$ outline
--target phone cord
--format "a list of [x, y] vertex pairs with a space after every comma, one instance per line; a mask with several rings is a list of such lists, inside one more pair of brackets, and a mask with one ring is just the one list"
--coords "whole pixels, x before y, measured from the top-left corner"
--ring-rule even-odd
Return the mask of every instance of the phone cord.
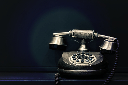
[[[115, 71], [117, 67], [118, 60], [119, 56], [119, 41], [117, 40], [118, 47], [116, 51], [114, 52], [116, 53], [115, 60], [113, 68], [108, 77], [102, 85], [106, 85], [110, 82], [113, 77], [115, 73]], [[55, 85], [59, 85], [60, 81], [59, 83], [59, 78], [60, 74], [58, 73], [56, 73], [55, 76]]]
[[110, 82], [113, 77], [115, 73], [115, 71], [117, 67], [119, 55], [119, 41], [117, 39], [117, 44], [118, 46], [115, 52], [116, 56], [115, 55], [115, 60], [113, 68], [110, 73], [108, 77], [102, 85], [106, 85]]
[[60, 81], [59, 83], [59, 78], [60, 74], [58, 73], [56, 73], [55, 76], [55, 85], [59, 85]]

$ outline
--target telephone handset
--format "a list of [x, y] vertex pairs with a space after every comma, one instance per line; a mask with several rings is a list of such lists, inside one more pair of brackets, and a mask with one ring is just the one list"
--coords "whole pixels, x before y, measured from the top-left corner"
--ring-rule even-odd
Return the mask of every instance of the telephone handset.
[[[104, 85], [108, 83], [114, 74], [115, 70], [117, 66], [118, 55], [119, 41], [118, 42], [117, 38], [112, 37], [99, 34], [95, 32], [93, 31], [95, 30], [82, 30], [74, 29], [68, 32], [54, 33], [53, 32], [53, 37], [51, 42], [49, 44], [49, 48], [55, 50], [65, 50], [67, 46], [64, 42], [64, 35], [68, 35], [75, 38], [80, 38], [82, 39], [80, 49], [79, 47], [78, 51], [63, 52], [62, 57], [59, 59], [58, 64], [58, 74], [57, 72], [55, 79], [57, 85], [58, 83], [59, 76], [64, 77], [83, 77], [98, 76], [103, 74], [106, 73], [108, 64], [107, 61], [107, 60], [104, 56], [104, 54], [111, 54], [115, 53], [116, 54], [114, 66], [111, 72], [111, 73], [105, 82]], [[85, 44], [86, 44], [85, 40], [95, 40], [93, 39], [98, 38], [100, 37], [105, 38], [104, 42], [100, 47], [100, 52], [91, 52], [87, 49]]]

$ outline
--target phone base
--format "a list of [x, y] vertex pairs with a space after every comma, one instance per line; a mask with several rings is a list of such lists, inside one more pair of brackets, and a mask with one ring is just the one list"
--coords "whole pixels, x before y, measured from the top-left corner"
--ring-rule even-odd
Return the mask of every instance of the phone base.
[[102, 75], [106, 73], [107, 69], [93, 70], [70, 70], [58, 69], [59, 73], [60, 73], [61, 77], [72, 78], [79, 78], [77, 77], [82, 78], [97, 78], [102, 76]]

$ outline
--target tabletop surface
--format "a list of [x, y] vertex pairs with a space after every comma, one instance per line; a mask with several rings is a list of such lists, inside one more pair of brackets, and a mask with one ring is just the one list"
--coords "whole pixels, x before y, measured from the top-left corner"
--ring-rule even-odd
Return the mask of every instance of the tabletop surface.
[[[0, 83], [1, 85], [3, 84], [8, 85], [8, 84], [9, 83], [9, 85], [16, 85], [16, 84], [23, 85], [21, 84], [28, 85], [36, 85], [34, 84], [41, 85], [54, 85], [54, 80], [55, 82], [54, 78], [55, 73], [49, 73], [33, 72], [0, 72]], [[61, 78], [60, 76], [60, 79], [61, 85], [67, 84], [68, 85], [69, 82], [69, 85], [72, 83], [74, 85], [79, 85], [80, 82], [82, 84], [80, 85], [85, 85], [85, 82], [88, 85], [88, 84], [93, 85], [95, 83], [99, 84], [100, 85], [108, 78], [106, 77], [110, 74], [107, 74], [109, 73], [105, 74], [104, 78], [92, 79], [73, 79]], [[117, 85], [122, 83], [122, 85], [128, 85], [128, 73], [115, 73], [114, 77], [113, 77], [110, 85], [113, 83]], [[12, 81], [10, 82], [6, 82], [8, 81]], [[2, 81], [4, 82], [1, 82]], [[25, 82], [26, 81], [28, 82]]]

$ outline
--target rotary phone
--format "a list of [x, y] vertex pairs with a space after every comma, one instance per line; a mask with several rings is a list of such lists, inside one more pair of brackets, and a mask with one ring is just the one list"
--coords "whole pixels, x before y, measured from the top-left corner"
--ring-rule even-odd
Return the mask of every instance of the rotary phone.
[[[103, 85], [105, 85], [109, 83], [109, 82], [112, 78], [115, 72], [115, 70], [117, 66], [117, 62], [119, 55], [118, 57], [119, 41], [118, 42], [117, 38], [112, 37], [99, 34], [95, 32], [93, 31], [95, 30], [82, 30], [74, 29], [67, 32], [53, 33], [53, 37], [50, 43], [49, 44], [49, 48], [55, 50], [65, 50], [67, 46], [66, 44], [65, 46], [64, 40], [65, 40], [63, 36], [68, 35], [74, 38], [80, 38], [82, 39], [80, 49], [79, 47], [78, 51], [63, 52], [62, 57], [59, 59], [58, 64], [58, 73], [55, 74], [55, 84], [58, 85], [59, 83], [59, 77], [71, 77], [75, 78], [86, 77], [92, 77], [102, 75], [106, 73], [107, 72], [107, 68], [108, 64], [107, 60], [104, 56], [104, 54], [116, 54], [115, 61], [113, 68], [108, 77], [104, 83]], [[104, 42], [100, 47], [100, 52], [93, 52], [89, 51], [86, 47], [86, 40], [94, 40], [96, 38], [105, 38]]]

